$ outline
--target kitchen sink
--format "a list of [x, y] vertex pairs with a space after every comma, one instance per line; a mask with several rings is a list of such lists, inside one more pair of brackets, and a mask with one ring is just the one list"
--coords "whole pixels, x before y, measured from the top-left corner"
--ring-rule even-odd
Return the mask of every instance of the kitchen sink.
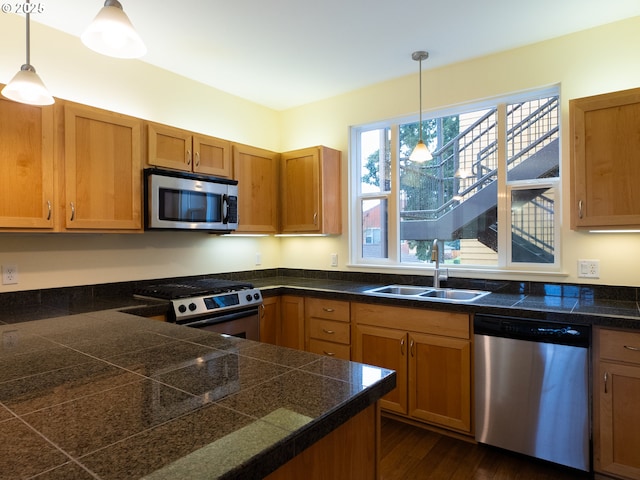
[[365, 291], [364, 293], [390, 297], [448, 302], [470, 302], [482, 297], [490, 293], [489, 291], [449, 288], [435, 288], [423, 286], [393, 285], [373, 288]]

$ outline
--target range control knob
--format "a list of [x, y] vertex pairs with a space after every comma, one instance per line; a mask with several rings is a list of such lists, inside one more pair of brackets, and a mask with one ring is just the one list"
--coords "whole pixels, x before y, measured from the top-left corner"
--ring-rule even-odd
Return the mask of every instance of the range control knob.
[[260, 299], [260, 295], [259, 293], [255, 293], [253, 297], [255, 300], [259, 300]]
[[180, 306], [179, 304], [178, 311], [181, 313], [185, 313], [187, 309], [185, 305], [181, 304]]
[[247, 294], [246, 296], [246, 300], [249, 301], [253, 300], [252, 299], [252, 295], [251, 294]]
[[195, 303], [190, 303], [188, 308], [189, 308], [190, 311], [195, 311], [197, 307]]

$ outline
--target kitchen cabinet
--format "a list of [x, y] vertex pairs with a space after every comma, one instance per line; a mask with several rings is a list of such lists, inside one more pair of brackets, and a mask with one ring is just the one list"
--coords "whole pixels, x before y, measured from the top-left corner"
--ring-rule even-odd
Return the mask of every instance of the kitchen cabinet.
[[288, 295], [280, 296], [280, 323], [277, 335], [277, 345], [302, 350], [304, 350], [304, 297]]
[[278, 333], [280, 322], [280, 298], [276, 296], [272, 297], [263, 298], [263, 305], [260, 311], [260, 341], [266, 343], [277, 345]]
[[350, 302], [318, 298], [305, 298], [305, 340], [306, 350], [315, 353], [347, 360], [351, 359], [351, 335], [350, 312]]
[[141, 162], [142, 152], [141, 137], [142, 121], [136, 118], [68, 102], [63, 104], [64, 112], [64, 187], [60, 193], [62, 197], [60, 201], [63, 221], [62, 227], [68, 231], [85, 231], [142, 232]]
[[596, 472], [625, 479], [640, 479], [640, 411], [637, 406], [640, 395], [640, 333], [636, 332], [597, 328], [594, 337], [594, 352], [596, 361], [594, 384], [594, 468]]
[[341, 234], [341, 152], [321, 146], [282, 153], [281, 158], [281, 233], [318, 234]]
[[161, 124], [147, 123], [147, 160], [150, 165], [210, 175], [227, 178], [231, 178], [231, 145], [228, 141], [209, 136], [194, 133]]
[[54, 224], [54, 106], [41, 107], [22, 104], [0, 97], [0, 163], [2, 171], [0, 178], [0, 229], [32, 229], [53, 230]]
[[239, 223], [237, 233], [246, 233], [273, 234], [278, 233], [279, 165], [280, 154], [246, 145], [233, 144], [233, 178], [238, 181], [238, 203]]
[[408, 308], [351, 303], [352, 321], [355, 325], [355, 341], [354, 360], [395, 370], [397, 375], [397, 387], [380, 400], [383, 410], [417, 421], [456, 431], [468, 435], [472, 434], [471, 415], [471, 356], [470, 317], [465, 314]]
[[570, 100], [571, 162], [571, 229], [615, 229], [640, 227], [640, 138], [640, 88]]

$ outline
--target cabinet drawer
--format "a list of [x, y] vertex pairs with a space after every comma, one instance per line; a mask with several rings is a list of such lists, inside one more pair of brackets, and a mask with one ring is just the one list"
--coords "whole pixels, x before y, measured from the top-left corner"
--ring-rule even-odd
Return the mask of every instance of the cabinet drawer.
[[305, 301], [306, 316], [330, 320], [346, 322], [350, 322], [350, 303], [345, 301], [332, 300], [313, 298], [307, 298]]
[[309, 346], [308, 351], [314, 353], [342, 359], [345, 360], [350, 360], [350, 346], [348, 345], [324, 341], [315, 339], [311, 339], [309, 342]]
[[625, 362], [640, 364], [640, 333], [605, 329], [599, 330], [600, 352], [600, 358]]
[[350, 324], [348, 323], [325, 320], [315, 318], [311, 318], [309, 325], [309, 338], [316, 339], [345, 344], [350, 344]]
[[373, 304], [352, 303], [352, 313], [353, 319], [356, 323], [415, 332], [466, 339], [470, 339], [470, 320], [468, 314], [430, 310], [425, 309], [386, 306]]

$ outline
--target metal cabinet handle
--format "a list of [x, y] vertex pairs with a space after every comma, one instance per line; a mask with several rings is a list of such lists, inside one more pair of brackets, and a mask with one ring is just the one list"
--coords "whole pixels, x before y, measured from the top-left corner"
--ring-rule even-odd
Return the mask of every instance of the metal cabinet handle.
[[47, 207], [48, 211], [46, 219], [47, 221], [51, 219], [52, 211], [52, 205], [50, 200], [47, 200]]
[[413, 358], [415, 355], [415, 344], [413, 338], [410, 343], [410, 353]]
[[262, 305], [261, 303], [260, 308], [260, 318], [264, 318], [266, 313], [266, 308], [263, 303]]
[[186, 155], [186, 161], [187, 165], [191, 165], [191, 151], [189, 150], [187, 150]]
[[319, 213], [315, 212], [313, 218], [313, 224], [316, 225], [318, 224], [318, 214]]
[[74, 221], [75, 217], [75, 212], [76, 214], [74, 202], [70, 202], [71, 212], [70, 221]]
[[331, 352], [328, 352], [323, 350], [323, 353], [328, 356], [335, 356], [335, 353]]
[[608, 383], [608, 372], [605, 372], [604, 375], [604, 393], [607, 394], [608, 392], [607, 381]]
[[583, 217], [583, 201], [581, 200], [579, 200], [578, 205], [578, 215], [579, 219], [582, 219]]
[[328, 330], [324, 328], [323, 327], [322, 331], [327, 334], [335, 334], [335, 331], [331, 330]]
[[640, 351], [640, 348], [638, 347], [631, 346], [627, 345], [624, 345], [624, 348], [633, 351]]
[[199, 152], [195, 152], [195, 165], [198, 166], [200, 165], [200, 156]]
[[401, 355], [403, 355], [404, 357], [405, 351], [404, 353], [405, 339], [403, 338], [400, 343], [401, 347]]
[[334, 312], [335, 310], [332, 308], [323, 307], [323, 311], [330, 313]]

